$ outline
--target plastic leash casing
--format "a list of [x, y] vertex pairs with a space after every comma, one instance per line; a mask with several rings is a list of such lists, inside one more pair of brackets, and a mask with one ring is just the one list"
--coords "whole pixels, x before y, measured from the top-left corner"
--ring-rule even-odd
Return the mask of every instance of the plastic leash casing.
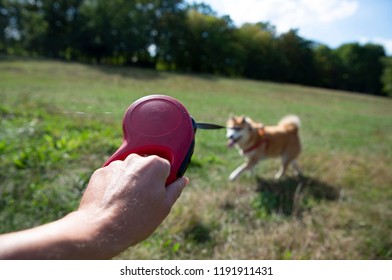
[[129, 154], [134, 153], [144, 156], [152, 155], [156, 155], [166, 159], [170, 162], [171, 166], [170, 173], [166, 181], [166, 185], [170, 184], [178, 178], [183, 176], [187, 168], [194, 150], [196, 129], [196, 125], [184, 106], [177, 100], [171, 97], [163, 95], [151, 95], [139, 99], [129, 106], [123, 117], [123, 140], [121, 145], [117, 151], [105, 162], [104, 167], [116, 160], [124, 160]]

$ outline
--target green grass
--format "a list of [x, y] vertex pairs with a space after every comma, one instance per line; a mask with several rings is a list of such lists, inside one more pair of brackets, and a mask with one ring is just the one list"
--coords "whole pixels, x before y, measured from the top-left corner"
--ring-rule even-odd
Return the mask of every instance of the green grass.
[[272, 179], [279, 165], [279, 160], [263, 161], [256, 169], [256, 177], [245, 175], [235, 182], [228, 182], [228, 176], [243, 160], [234, 149], [227, 149], [224, 131], [198, 131], [194, 156], [187, 173], [191, 181], [169, 216], [150, 238], [118, 256], [124, 259], [392, 259], [392, 171], [392, 100], [344, 92], [284, 84], [269, 83], [240, 79], [229, 79], [205, 75], [176, 74], [129, 68], [87, 65], [46, 60], [25, 60], [9, 57], [0, 57], [0, 233], [17, 230], [41, 224], [58, 218], [75, 209], [92, 172], [101, 165], [119, 146], [122, 138], [121, 121], [126, 108], [136, 99], [145, 95], [161, 93], [173, 96], [182, 102], [197, 121], [224, 124], [230, 113], [245, 114], [266, 124], [276, 124], [285, 114], [296, 113], [302, 120], [301, 134], [304, 150], [299, 161], [305, 175], [299, 179], [289, 175], [278, 182]]

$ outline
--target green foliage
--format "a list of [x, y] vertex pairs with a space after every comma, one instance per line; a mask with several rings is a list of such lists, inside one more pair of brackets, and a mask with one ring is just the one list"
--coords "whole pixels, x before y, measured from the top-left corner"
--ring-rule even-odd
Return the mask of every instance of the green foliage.
[[317, 45], [314, 50], [314, 56], [317, 74], [318, 80], [316, 83], [323, 87], [332, 88], [338, 88], [342, 84], [341, 80], [341, 76], [342, 68], [341, 62], [335, 51], [324, 45]]
[[279, 58], [278, 53], [274, 49], [276, 46], [276, 39], [275, 30], [269, 27], [271, 26], [260, 23], [258, 24], [245, 24], [236, 31], [236, 39], [239, 43], [240, 49], [236, 52], [241, 60], [239, 64], [240, 73], [246, 77], [257, 79], [275, 80], [277, 77]]
[[317, 78], [314, 71], [315, 67], [314, 63], [312, 46], [312, 42], [304, 39], [299, 36], [297, 30], [291, 30], [282, 34], [278, 39], [278, 51], [280, 55], [281, 64], [279, 68], [281, 71], [281, 81], [286, 81], [292, 83], [300, 83], [310, 85], [314, 85], [314, 82]]
[[340, 59], [343, 68], [341, 86], [340, 88], [352, 91], [366, 92], [379, 95], [382, 94], [382, 85], [380, 79], [383, 71], [383, 67], [381, 59], [385, 56], [385, 52], [382, 46], [379, 45], [369, 44], [362, 46], [357, 43], [353, 43], [349, 44], [345, 44], [339, 47], [336, 52]]
[[382, 80], [384, 87], [383, 89], [386, 94], [391, 97], [392, 97], [392, 57], [388, 57], [383, 60], [383, 62], [385, 66], [384, 71], [382, 76]]

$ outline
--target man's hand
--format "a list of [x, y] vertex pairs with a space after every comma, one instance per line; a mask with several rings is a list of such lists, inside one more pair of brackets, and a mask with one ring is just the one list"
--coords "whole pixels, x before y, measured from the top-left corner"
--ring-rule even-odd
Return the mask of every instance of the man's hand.
[[[91, 216], [89, 220], [96, 220], [99, 225], [102, 239], [101, 242], [107, 243], [109, 247], [115, 245], [120, 247], [121, 251], [131, 245], [134, 245], [150, 236], [169, 213], [173, 205], [181, 193], [183, 189], [188, 183], [188, 179], [184, 177], [165, 187], [165, 183], [170, 171], [170, 165], [168, 161], [156, 156], [141, 157], [134, 154], [129, 156], [123, 161], [115, 161], [106, 167], [97, 170], [91, 178], [87, 189], [81, 201], [80, 206], [77, 212], [83, 213], [87, 216]], [[96, 219], [100, 215], [104, 216]]]

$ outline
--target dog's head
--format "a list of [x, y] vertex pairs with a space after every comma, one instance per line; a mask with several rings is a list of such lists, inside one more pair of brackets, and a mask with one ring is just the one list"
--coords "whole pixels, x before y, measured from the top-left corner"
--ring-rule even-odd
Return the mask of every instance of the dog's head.
[[245, 143], [248, 140], [252, 126], [250, 121], [248, 117], [242, 116], [231, 116], [228, 120], [226, 125], [227, 129], [226, 137], [228, 138], [228, 144], [227, 142], [228, 147], [231, 147], [237, 144]]

